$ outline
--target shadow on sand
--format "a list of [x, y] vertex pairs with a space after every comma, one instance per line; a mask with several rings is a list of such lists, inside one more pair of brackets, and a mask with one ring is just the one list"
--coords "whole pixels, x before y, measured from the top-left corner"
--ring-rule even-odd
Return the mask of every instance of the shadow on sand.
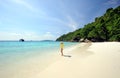
[[69, 58], [73, 56], [67, 55], [62, 55], [65, 57], [69, 57]]
[[93, 43], [88, 43], [82, 47], [81, 46], [79, 52], [81, 57], [86, 57], [94, 54], [94, 52], [89, 51], [89, 49], [92, 44]]
[[[78, 48], [80, 49], [76, 49], [72, 51], [77, 53], [77, 55], [80, 55], [82, 57], [86, 57], [94, 54], [94, 52], [89, 51], [89, 49], [92, 44], [93, 43], [88, 43], [80, 47]], [[63, 57], [66, 57], [71, 58], [73, 56], [69, 55], [65, 55], [67, 54], [63, 55]]]

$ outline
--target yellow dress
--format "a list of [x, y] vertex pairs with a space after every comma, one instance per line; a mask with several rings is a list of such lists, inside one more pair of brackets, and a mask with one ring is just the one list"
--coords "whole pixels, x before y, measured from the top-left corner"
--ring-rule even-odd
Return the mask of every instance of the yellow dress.
[[60, 48], [64, 49], [62, 48], [64, 48], [64, 44], [62, 42], [60, 45]]

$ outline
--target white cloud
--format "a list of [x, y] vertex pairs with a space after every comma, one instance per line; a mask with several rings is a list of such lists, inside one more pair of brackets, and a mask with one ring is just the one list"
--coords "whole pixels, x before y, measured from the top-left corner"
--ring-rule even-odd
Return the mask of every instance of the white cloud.
[[20, 5], [23, 6], [32, 11], [36, 11], [38, 10], [29, 3], [24, 0], [12, 0], [12, 2]]
[[10, 35], [17, 36], [22, 36], [22, 34], [18, 33], [10, 33]]
[[119, 0], [110, 0], [105, 3], [107, 5], [113, 5], [117, 4]]
[[74, 30], [76, 30], [78, 28], [78, 24], [77, 23], [71, 16], [67, 15], [67, 17], [68, 21], [69, 21], [67, 25]]
[[70, 16], [68, 14], [66, 17], [66, 20], [62, 20], [62, 19], [48, 16], [47, 15], [46, 20], [48, 20], [59, 23], [65, 26], [71, 28], [69, 29], [76, 30], [77, 29], [79, 24]]
[[44, 34], [40, 35], [34, 32], [24, 32], [20, 33], [14, 32], [0, 32], [0, 40], [18, 40], [22, 38], [26, 40], [54, 40], [57, 38], [52, 34], [50, 33], [52, 32], [47, 32]]
[[55, 36], [52, 34], [50, 33], [52, 32], [46, 32], [43, 36], [44, 39], [51, 40], [55, 40]]
[[[0, 40], [14, 40], [13, 36], [15, 37], [16, 37], [15, 34], [14, 35], [12, 34], [14, 33], [4, 32], [0, 32]], [[16, 39], [17, 39], [18, 38], [16, 38]]]
[[[11, 12], [13, 9], [16, 13], [17, 12], [16, 7], [20, 8], [22, 9], [18, 9], [18, 12], [21, 11], [21, 13], [24, 12], [23, 8], [24, 8], [32, 12], [31, 16], [33, 17], [34, 16], [38, 17], [39, 16], [44, 16], [48, 13], [44, 11], [42, 7], [38, 7], [38, 5], [36, 5], [36, 4], [31, 2], [28, 0], [0, 0], [0, 4], [3, 8], [8, 9], [10, 10], [11, 8]], [[29, 12], [28, 16], [30, 14]], [[40, 6], [40, 5], [39, 4], [39, 6]], [[34, 13], [36, 14], [33, 14]]]

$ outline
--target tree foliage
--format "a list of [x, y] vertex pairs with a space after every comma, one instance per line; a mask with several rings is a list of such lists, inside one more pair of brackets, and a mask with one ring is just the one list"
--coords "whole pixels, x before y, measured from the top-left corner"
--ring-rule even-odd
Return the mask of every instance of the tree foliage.
[[92, 40], [99, 41], [120, 41], [120, 6], [118, 6], [118, 7], [114, 9], [112, 8], [107, 9], [105, 14], [104, 15], [100, 17], [96, 17], [94, 22], [88, 24], [84, 26], [84, 27], [77, 30], [73, 32], [71, 32], [67, 34], [65, 34], [58, 38], [57, 41], [79, 41], [81, 39], [88, 39], [92, 41]]

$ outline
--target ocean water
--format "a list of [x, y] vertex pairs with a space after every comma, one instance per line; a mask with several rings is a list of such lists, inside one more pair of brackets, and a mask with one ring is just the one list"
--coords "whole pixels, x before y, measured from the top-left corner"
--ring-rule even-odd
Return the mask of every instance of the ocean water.
[[[7, 61], [9, 62], [14, 61], [14, 59], [22, 58], [26, 57], [30, 57], [35, 56], [39, 54], [40, 55], [42, 55], [46, 53], [55, 52], [59, 52], [60, 47], [58, 46], [60, 46], [60, 42], [48, 41], [31, 41], [25, 42], [11, 41], [2, 41], [4, 42], [0, 42], [0, 62], [5, 61], [3, 62]], [[65, 48], [66, 48], [75, 44], [77, 43], [69, 42], [64, 42]]]
[[[21, 77], [23, 78], [24, 75], [28, 75], [27, 74], [22, 72], [23, 71], [30, 72], [28, 71], [33, 71], [32, 74], [34, 71], [40, 71], [40, 69], [38, 70], [37, 66], [37, 65], [41, 65], [39, 66], [38, 67], [46, 67], [45, 66], [45, 64], [49, 61], [46, 61], [46, 57], [47, 59], [47, 56], [54, 57], [53, 53], [54, 54], [59, 54], [58, 56], [60, 56], [60, 46], [60, 42], [50, 41], [29, 41], [25, 42], [11, 41], [1, 41], [0, 44], [0, 77], [5, 78], [12, 78], [12, 76], [16, 76], [13, 78], [18, 78]], [[78, 43], [68, 42], [64, 42], [65, 49], [67, 49], [67, 48], [76, 44]], [[18, 77], [17, 72], [21, 75]], [[52, 58], [48, 58], [47, 60], [49, 60]], [[25, 77], [27, 78], [27, 76]]]

